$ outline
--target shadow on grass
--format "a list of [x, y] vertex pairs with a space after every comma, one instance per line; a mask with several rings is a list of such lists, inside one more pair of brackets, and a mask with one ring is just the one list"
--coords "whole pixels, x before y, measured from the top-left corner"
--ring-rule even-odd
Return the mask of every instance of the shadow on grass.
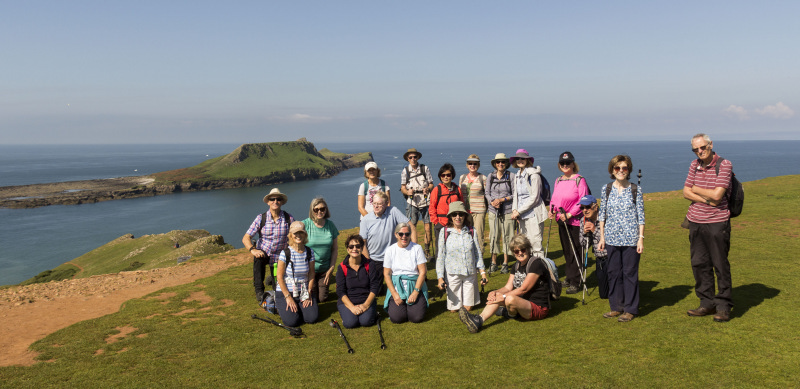
[[688, 285], [675, 285], [667, 288], [659, 289], [655, 289], [659, 283], [655, 281], [640, 281], [640, 303], [639, 316], [645, 316], [659, 308], [673, 306], [687, 297], [692, 291], [692, 286]]
[[758, 283], [753, 283], [732, 288], [735, 301], [736, 302], [734, 308], [731, 312], [731, 317], [741, 317], [751, 308], [759, 305], [768, 299], [771, 299], [775, 297], [780, 293], [779, 289], [774, 288]]

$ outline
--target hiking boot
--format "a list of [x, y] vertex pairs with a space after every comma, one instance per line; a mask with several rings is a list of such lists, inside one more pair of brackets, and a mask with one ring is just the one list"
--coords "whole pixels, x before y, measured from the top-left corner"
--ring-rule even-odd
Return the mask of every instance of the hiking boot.
[[579, 292], [580, 290], [578, 286], [574, 285], [570, 285], [566, 290], [566, 294], [575, 294]]
[[604, 314], [603, 315], [604, 318], [612, 318], [617, 317], [623, 314], [623, 312], [621, 311], [611, 311]]
[[500, 272], [504, 274], [508, 274], [509, 272], [508, 266], [507, 264], [503, 264], [501, 268]]
[[630, 322], [636, 316], [634, 315], [626, 312], [619, 316], [618, 321], [619, 322]]
[[492, 273], [497, 271], [498, 269], [498, 268], [497, 264], [492, 263], [490, 267], [490, 268], [489, 272]]
[[716, 315], [714, 315], [713, 320], [716, 322], [726, 322], [730, 320], [730, 312], [728, 311], [717, 311]]
[[699, 307], [696, 309], [686, 311], [688, 315], [694, 317], [699, 317], [708, 315], [716, 313], [716, 308], [711, 308]]
[[482, 316], [470, 314], [463, 306], [459, 310], [459, 317], [462, 322], [466, 325], [470, 333], [477, 333], [482, 325], [483, 321]]

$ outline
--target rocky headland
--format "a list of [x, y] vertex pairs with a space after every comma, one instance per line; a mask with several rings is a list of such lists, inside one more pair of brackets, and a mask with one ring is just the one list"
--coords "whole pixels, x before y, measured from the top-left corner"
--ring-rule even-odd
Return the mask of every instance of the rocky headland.
[[298, 141], [244, 144], [227, 155], [211, 159], [192, 167], [142, 176], [120, 177], [116, 178], [0, 187], [0, 208], [32, 208], [53, 205], [71, 205], [184, 192], [230, 188], [251, 187], [331, 177], [347, 169], [362, 166], [373, 159], [371, 152], [352, 154], [336, 153], [326, 149], [318, 151], [312, 143], [301, 137]]

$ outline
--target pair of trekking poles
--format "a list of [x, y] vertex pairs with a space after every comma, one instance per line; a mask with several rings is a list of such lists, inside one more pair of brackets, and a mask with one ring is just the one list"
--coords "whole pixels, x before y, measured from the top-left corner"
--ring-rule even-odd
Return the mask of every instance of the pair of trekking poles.
[[[250, 318], [260, 320], [286, 330], [289, 331], [290, 335], [296, 338], [300, 338], [305, 336], [301, 328], [285, 326], [278, 322], [267, 317], [261, 317], [253, 313]], [[332, 319], [330, 321], [330, 326], [338, 330], [340, 336], [346, 345], [348, 353], [353, 354], [355, 351], [350, 345], [346, 337], [339, 324], [336, 320]], [[381, 344], [380, 347], [384, 351], [387, 347], [383, 335], [381, 324], [381, 318], [380, 314], [377, 314], [377, 326]]]
[[[567, 232], [569, 243], [576, 261], [582, 259], [583, 263], [578, 262], [578, 267], [582, 290], [582, 305], [586, 305], [586, 302], [585, 298], [587, 290], [586, 279], [588, 263], [588, 248], [582, 245], [582, 258], [577, 256], [571, 235], [568, 229], [566, 216], [566, 212], [563, 207], [559, 207], [559, 212], [565, 216], [563, 223]], [[550, 219], [548, 230], [548, 237], [544, 253], [546, 259], [549, 251], [549, 244], [552, 227], [552, 219]], [[592, 238], [591, 232], [588, 237], [590, 242]], [[558, 219], [558, 212], [554, 218]]]

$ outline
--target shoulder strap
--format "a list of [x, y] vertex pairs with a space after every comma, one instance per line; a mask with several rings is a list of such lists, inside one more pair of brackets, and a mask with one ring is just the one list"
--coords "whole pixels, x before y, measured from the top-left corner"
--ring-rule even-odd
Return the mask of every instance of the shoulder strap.
[[306, 262], [311, 262], [312, 251], [310, 247], [307, 246], [305, 247], [306, 251]]
[[264, 227], [266, 222], [266, 218], [267, 212], [265, 212], [261, 214], [261, 219], [258, 231], [259, 241], [261, 240], [263, 236], [262, 231]]
[[638, 188], [636, 184], [631, 183], [631, 191], [633, 204], [635, 205], [637, 201], [637, 192]]
[[363, 185], [362, 195], [366, 196], [368, 192], [369, 184], [368, 180], [366, 179], [365, 178]]
[[340, 266], [342, 270], [344, 276], [346, 277], [347, 275], [347, 266], [345, 264], [346, 261], [342, 261], [340, 264]]
[[291, 251], [289, 247], [287, 247], [284, 249], [284, 253], [286, 260], [287, 264], [287, 268], [291, 264], [293, 276], [294, 275], [295, 271], [293, 260], [292, 262], [291, 258]]
[[715, 170], [717, 177], [719, 174], [720, 166], [721, 164], [724, 160], [724, 158], [720, 157], [719, 156], [717, 162], [715, 166]]
[[380, 179], [379, 182], [381, 189], [382, 192], [386, 192], [386, 185], [384, 180], [382, 179]]

